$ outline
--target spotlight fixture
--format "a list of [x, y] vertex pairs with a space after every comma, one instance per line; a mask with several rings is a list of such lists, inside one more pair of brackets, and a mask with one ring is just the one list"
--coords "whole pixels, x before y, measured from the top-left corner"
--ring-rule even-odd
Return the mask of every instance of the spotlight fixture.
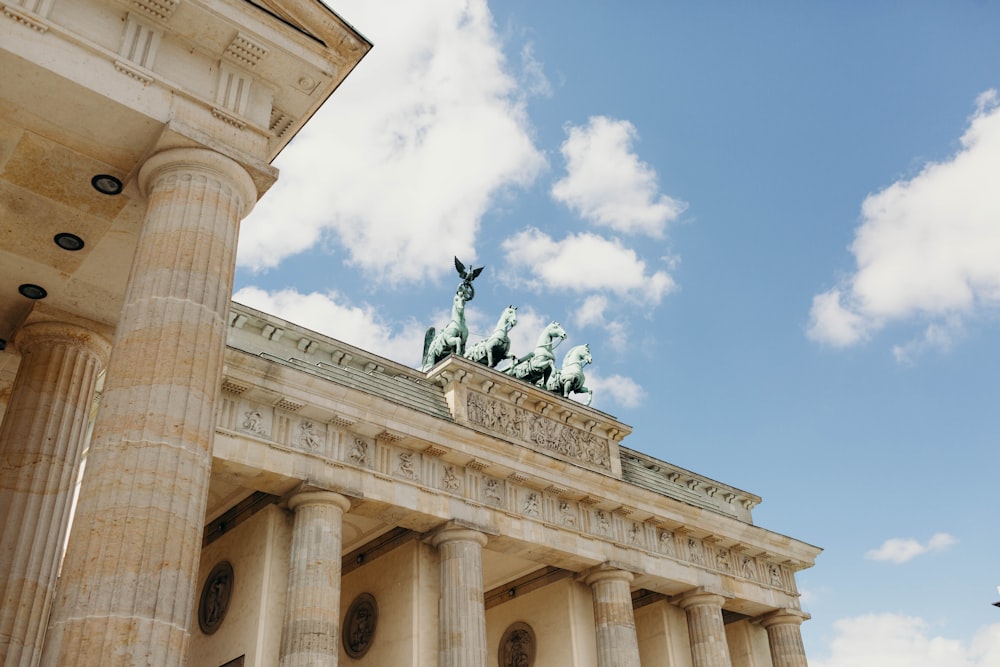
[[54, 236], [53, 241], [61, 248], [68, 251], [77, 251], [83, 248], [85, 244], [82, 238], [74, 234], [68, 233], [59, 233]]
[[123, 189], [123, 185], [120, 179], [110, 175], [104, 174], [97, 174], [91, 180], [92, 186], [99, 192], [106, 195], [117, 195], [121, 193]]
[[43, 287], [33, 284], [21, 284], [18, 289], [19, 293], [28, 299], [37, 300], [45, 298], [47, 296], [47, 292]]

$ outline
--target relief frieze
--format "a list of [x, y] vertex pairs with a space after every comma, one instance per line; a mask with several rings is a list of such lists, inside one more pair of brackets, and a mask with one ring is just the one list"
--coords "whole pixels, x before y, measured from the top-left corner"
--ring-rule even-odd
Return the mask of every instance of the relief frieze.
[[467, 404], [469, 421], [502, 436], [525, 441], [540, 449], [605, 470], [611, 470], [611, 454], [607, 439], [540, 415], [536, 415], [520, 407], [507, 404], [473, 392], [468, 393]]

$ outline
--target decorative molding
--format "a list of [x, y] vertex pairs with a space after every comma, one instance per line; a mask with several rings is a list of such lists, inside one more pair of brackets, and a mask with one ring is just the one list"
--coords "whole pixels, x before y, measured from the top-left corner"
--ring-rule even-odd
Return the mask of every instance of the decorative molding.
[[180, 4], [180, 0], [130, 0], [129, 5], [134, 8], [141, 11], [148, 16], [160, 21], [167, 21], [172, 15], [175, 10]]
[[221, 386], [222, 391], [232, 394], [237, 395], [241, 394], [249, 389], [249, 387], [231, 380], [224, 379]]
[[431, 445], [422, 451], [425, 455], [437, 458], [450, 451], [444, 448], [435, 445]]
[[[238, 70], [231, 66], [225, 61], [219, 61], [219, 74], [215, 99], [216, 106], [212, 107], [212, 112], [215, 117], [235, 127], [242, 129], [246, 127], [247, 123], [245, 116], [249, 102], [252, 78], [249, 74]], [[262, 331], [263, 335], [272, 340], [277, 340], [273, 333], [282, 331], [271, 325], [266, 325]]]
[[306, 405], [305, 404], [296, 402], [283, 397], [274, 404], [278, 408], [291, 412], [296, 412]]
[[146, 85], [152, 83], [154, 79], [153, 68], [158, 49], [162, 36], [162, 30], [152, 26], [137, 18], [135, 14], [130, 12], [127, 16], [123, 27], [121, 43], [117, 54], [122, 57], [114, 61], [115, 66], [118, 71]]
[[287, 131], [291, 128], [294, 123], [295, 118], [288, 113], [276, 107], [272, 106], [270, 114], [269, 125], [268, 129], [274, 136], [279, 138], [284, 136]]
[[152, 73], [141, 69], [117, 58], [114, 62], [115, 69], [121, 73], [145, 85], [149, 85], [155, 80]]
[[264, 56], [266, 56], [269, 50], [263, 45], [259, 43], [249, 36], [241, 32], [239, 32], [227, 47], [224, 55], [229, 58], [242, 65], [251, 68], [255, 67]]
[[14, 0], [14, 2], [4, 1], [2, 5], [4, 15], [29, 28], [38, 32], [43, 33], [49, 29], [46, 20], [55, 0]]

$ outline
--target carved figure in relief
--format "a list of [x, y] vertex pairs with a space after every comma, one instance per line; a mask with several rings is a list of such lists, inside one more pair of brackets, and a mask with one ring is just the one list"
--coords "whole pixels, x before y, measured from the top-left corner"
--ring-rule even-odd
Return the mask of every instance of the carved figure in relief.
[[399, 459], [398, 470], [401, 475], [412, 480], [416, 480], [418, 476], [414, 468], [413, 452], [399, 452]]
[[531, 492], [526, 498], [522, 510], [524, 514], [535, 516], [539, 515], [539, 498], [537, 493]]
[[503, 359], [514, 358], [509, 354], [510, 344], [509, 332], [517, 323], [516, 306], [510, 305], [502, 313], [492, 334], [487, 338], [470, 345], [465, 354], [466, 358], [493, 368]]
[[553, 348], [568, 336], [558, 322], [553, 321], [543, 330], [538, 339], [534, 351], [518, 359], [504, 372], [519, 379], [544, 387], [554, 369], [554, 359]]
[[548, 449], [554, 449], [553, 445], [556, 435], [556, 423], [544, 418], [536, 417], [529, 422], [529, 439], [533, 442]]
[[500, 505], [503, 500], [500, 490], [499, 481], [492, 479], [488, 479], [484, 491], [484, 497], [488, 500], [492, 500], [496, 505]]
[[501, 667], [530, 667], [534, 666], [535, 648], [534, 634], [530, 626], [522, 622], [517, 622], [508, 628], [501, 639], [498, 654], [497, 664]]
[[252, 409], [244, 413], [245, 417], [242, 427], [247, 430], [256, 434], [264, 436], [266, 432], [263, 421], [263, 417], [260, 411], [254, 408], [250, 408]]
[[627, 536], [629, 544], [635, 545], [639, 544], [641, 534], [640, 527], [638, 523], [633, 522], [630, 527]]
[[469, 421], [480, 424], [491, 430], [514, 437], [523, 438], [523, 421], [520, 409], [511, 407], [505, 404], [487, 398], [475, 393], [469, 393], [467, 402]]
[[596, 515], [598, 523], [598, 528], [599, 532], [605, 535], [610, 534], [610, 523], [607, 514], [601, 510], [597, 510]]
[[368, 457], [368, 443], [359, 438], [355, 438], [352, 448], [349, 454], [349, 458], [358, 465], [366, 466], [369, 464]]
[[458, 489], [460, 487], [461, 483], [455, 472], [455, 467], [452, 465], [446, 465], [443, 470], [443, 477], [442, 484], [445, 489], [453, 491]]
[[719, 548], [716, 555], [717, 567], [720, 571], [729, 572], [731, 568], [729, 560], [729, 549]]
[[699, 542], [692, 538], [689, 538], [687, 542], [688, 548], [688, 560], [693, 563], [701, 565], [704, 565], [704, 559]]
[[576, 517], [572, 509], [567, 501], [560, 501], [559, 508], [561, 524], [565, 526], [576, 527]]
[[674, 534], [670, 531], [662, 531], [659, 536], [659, 541], [662, 552], [673, 557], [675, 555], [674, 544]]
[[299, 437], [300, 444], [310, 449], [315, 450], [320, 448], [322, 444], [322, 439], [320, 434], [316, 433], [314, 423], [307, 420], [302, 420], [299, 425], [300, 432]]
[[588, 394], [584, 404], [590, 406], [593, 398], [593, 391], [585, 386], [585, 376], [582, 367], [593, 362], [588, 343], [571, 348], [564, 358], [562, 369], [554, 369], [545, 385], [547, 389], [568, 398], [571, 393], [583, 393]]
[[783, 587], [782, 575], [779, 567], [774, 564], [769, 564], [768, 569], [770, 585], [777, 587]]
[[750, 579], [755, 580], [757, 579], [756, 568], [754, 560], [751, 556], [743, 555], [741, 563], [741, 567], [743, 576]]

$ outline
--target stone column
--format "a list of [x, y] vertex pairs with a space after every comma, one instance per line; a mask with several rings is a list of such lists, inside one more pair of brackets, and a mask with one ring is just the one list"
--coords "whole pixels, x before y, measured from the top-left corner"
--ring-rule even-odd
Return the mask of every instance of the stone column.
[[37, 321], [24, 326], [16, 335], [15, 342], [21, 358], [5, 420], [0, 431], [0, 664], [10, 667], [37, 665], [70, 515], [71, 506], [99, 373], [105, 368], [111, 344], [92, 329], [60, 321]]
[[767, 631], [773, 667], [808, 667], [805, 651], [800, 630], [801, 623], [810, 617], [802, 611], [791, 609], [781, 609], [766, 615], [759, 621]]
[[289, 509], [295, 512], [288, 580], [288, 589], [279, 656], [279, 667], [335, 667], [338, 661], [340, 632], [340, 605], [343, 515], [350, 508], [350, 500], [336, 493], [316, 490], [298, 492], [288, 502]]
[[487, 667], [487, 657], [482, 558], [482, 550], [488, 538], [482, 533], [469, 529], [449, 527], [434, 535], [431, 542], [438, 549], [440, 558], [439, 643], [439, 667]]
[[592, 589], [596, 631], [598, 667], [640, 667], [639, 651], [632, 602], [630, 585], [634, 578], [631, 572], [603, 565], [590, 572], [584, 580]]
[[723, 596], [701, 591], [695, 591], [681, 595], [675, 602], [686, 612], [693, 667], [732, 667], [722, 615], [722, 606], [725, 600]]
[[41, 664], [103, 667], [140, 664], [152, 667], [184, 664], [192, 616], [210, 470], [215, 404], [220, 381], [239, 222], [256, 201], [256, 187], [243, 167], [218, 153], [198, 148], [175, 148], [153, 155], [139, 170], [138, 182], [149, 203], [132, 266], [72, 530]]

